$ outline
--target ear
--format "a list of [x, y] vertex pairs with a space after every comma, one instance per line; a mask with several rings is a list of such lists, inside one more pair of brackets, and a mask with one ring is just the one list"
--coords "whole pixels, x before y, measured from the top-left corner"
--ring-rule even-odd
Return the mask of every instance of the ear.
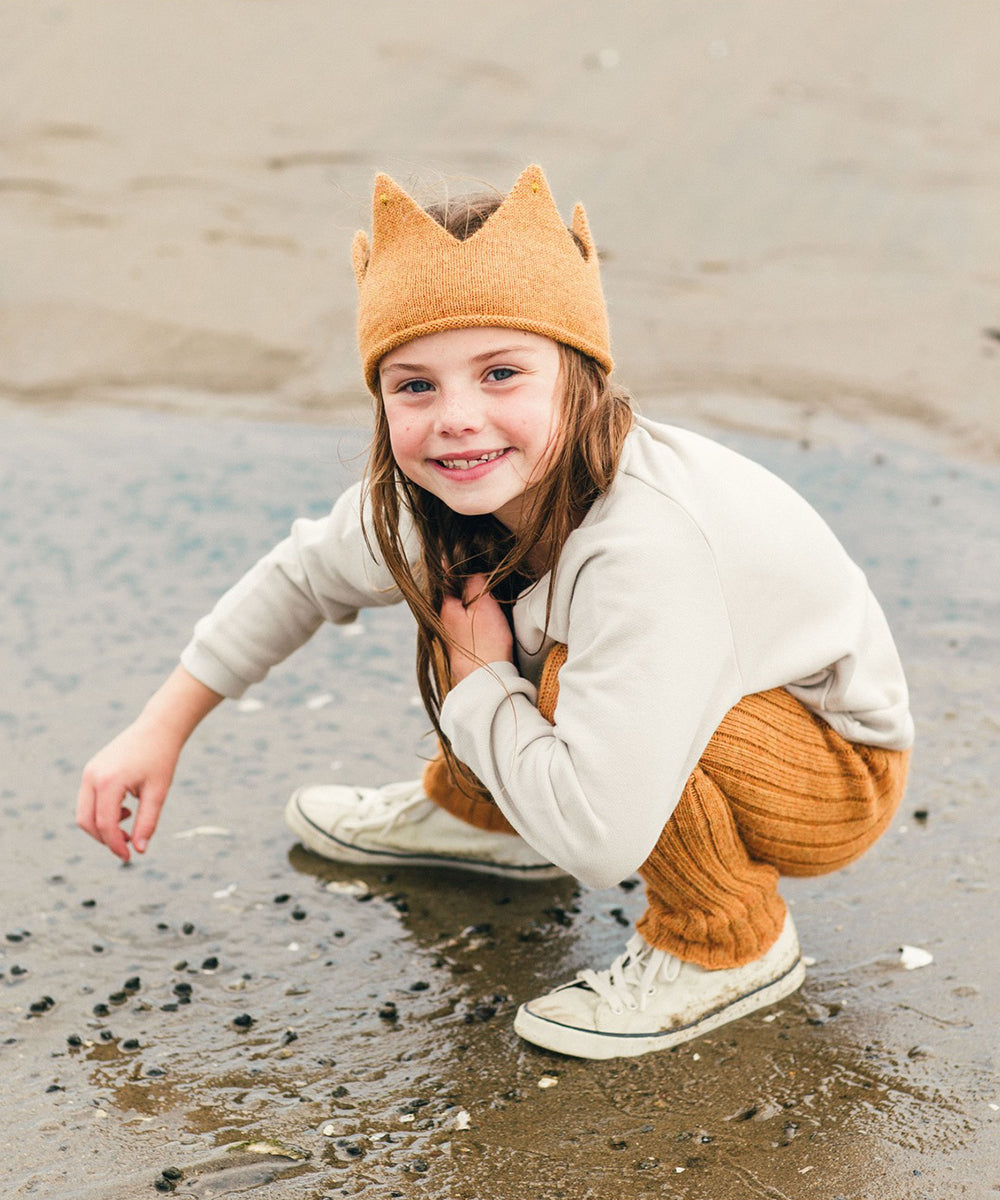
[[352, 244], [352, 262], [357, 283], [359, 287], [367, 274], [370, 254], [368, 239], [364, 231], [359, 230], [355, 235]]
[[589, 262], [596, 258], [597, 252], [583, 205], [578, 202], [574, 208], [571, 226], [572, 231], [580, 240], [584, 247], [584, 257]]

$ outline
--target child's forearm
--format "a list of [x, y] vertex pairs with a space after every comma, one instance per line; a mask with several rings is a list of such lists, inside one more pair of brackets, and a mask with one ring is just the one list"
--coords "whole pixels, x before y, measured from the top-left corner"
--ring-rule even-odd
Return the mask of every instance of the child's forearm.
[[225, 698], [200, 682], [179, 664], [147, 702], [137, 721], [154, 726], [180, 749], [204, 718]]

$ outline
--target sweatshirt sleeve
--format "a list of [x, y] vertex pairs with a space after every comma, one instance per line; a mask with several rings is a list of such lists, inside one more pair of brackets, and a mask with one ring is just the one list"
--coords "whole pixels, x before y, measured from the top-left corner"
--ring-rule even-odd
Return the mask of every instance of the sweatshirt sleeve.
[[317, 520], [302, 519], [295, 522], [288, 537], [263, 558], [221, 598], [210, 613], [196, 624], [193, 637], [181, 655], [181, 663], [194, 677], [224, 696], [235, 698], [265, 677], [270, 669], [304, 644], [324, 621], [342, 624], [353, 622], [360, 607], [389, 605], [402, 599], [388, 570], [372, 553], [365, 540], [361, 511], [362, 497], [360, 483], [343, 492], [328, 516]]
[[725, 713], [742, 694], [729, 617], [712, 550], [689, 515], [665, 498], [649, 495], [644, 522], [625, 518], [584, 561], [574, 562], [568, 542], [556, 581], [551, 636], [567, 643], [567, 659], [561, 671], [554, 726], [534, 707], [535, 691], [510, 663], [493, 663], [472, 673], [449, 693], [442, 708], [441, 724], [459, 758], [481, 779], [514, 827], [535, 849], [591, 886], [611, 886], [639, 867], [651, 851], [702, 752]]

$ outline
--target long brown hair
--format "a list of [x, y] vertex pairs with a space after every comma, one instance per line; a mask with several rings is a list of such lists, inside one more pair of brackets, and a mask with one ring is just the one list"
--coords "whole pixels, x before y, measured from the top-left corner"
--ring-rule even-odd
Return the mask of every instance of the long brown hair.
[[[560, 427], [541, 479], [533, 482], [533, 495], [520, 532], [515, 535], [491, 514], [468, 516], [455, 513], [437, 497], [404, 477], [392, 454], [388, 423], [380, 393], [376, 405], [374, 433], [366, 471], [366, 494], [371, 506], [371, 522], [380, 553], [417, 623], [416, 672], [420, 694], [453, 774], [464, 787], [482, 788], [473, 775], [455, 757], [439, 723], [440, 709], [451, 682], [447, 666], [449, 641], [438, 615], [445, 595], [462, 595], [468, 576], [486, 574], [487, 588], [503, 605], [511, 605], [521, 592], [556, 567], [563, 544], [593, 503], [612, 483], [634, 415], [628, 393], [610, 382], [606, 373], [592, 358], [560, 343]], [[502, 196], [476, 193], [430, 205], [426, 211], [459, 240], [471, 236], [500, 205]], [[412, 565], [406, 552], [404, 526], [411, 522], [419, 539], [419, 560]]]

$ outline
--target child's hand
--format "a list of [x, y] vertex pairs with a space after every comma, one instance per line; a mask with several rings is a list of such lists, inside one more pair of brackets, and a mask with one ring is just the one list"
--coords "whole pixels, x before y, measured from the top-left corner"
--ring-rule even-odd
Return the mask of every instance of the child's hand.
[[[152, 697], [137, 720], [96, 755], [85, 767], [77, 802], [77, 825], [126, 862], [130, 859], [129, 842], [138, 853], [144, 852], [154, 831], [184, 743], [200, 722], [223, 698], [197, 680], [179, 665]], [[131, 797], [139, 802], [131, 836], [120, 827], [131, 815]]]
[[450, 640], [449, 659], [453, 682], [458, 683], [484, 663], [513, 660], [513, 640], [510, 628], [500, 605], [492, 595], [484, 590], [486, 583], [486, 575], [473, 575], [466, 581], [463, 599], [446, 595], [441, 608], [441, 619]]
[[[144, 851], [153, 832], [172, 780], [181, 747], [164, 739], [160, 730], [151, 727], [141, 717], [93, 757], [85, 767], [78, 796], [76, 817], [78, 826], [104, 845], [125, 862], [129, 860], [129, 842], [140, 853]], [[131, 836], [120, 826], [132, 815], [129, 805], [134, 797], [138, 805]]]

